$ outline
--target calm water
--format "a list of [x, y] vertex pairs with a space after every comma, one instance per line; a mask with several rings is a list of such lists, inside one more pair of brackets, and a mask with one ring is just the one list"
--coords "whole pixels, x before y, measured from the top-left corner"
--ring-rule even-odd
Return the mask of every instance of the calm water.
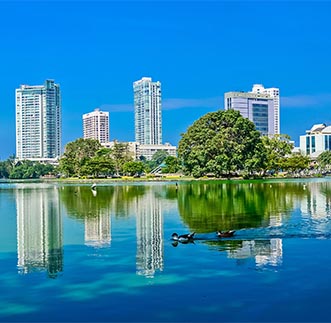
[[[331, 267], [331, 179], [315, 179], [257, 182], [179, 182], [177, 191], [175, 183], [158, 183], [99, 185], [94, 195], [89, 185], [74, 185], [31, 183], [0, 183], [0, 274], [0, 321], [31, 322], [101, 322], [180, 322], [275, 322], [330, 321]], [[173, 232], [184, 233], [195, 230], [197, 239], [194, 243], [173, 245], [170, 237]], [[217, 239], [215, 230], [237, 229], [235, 237], [228, 239]]]

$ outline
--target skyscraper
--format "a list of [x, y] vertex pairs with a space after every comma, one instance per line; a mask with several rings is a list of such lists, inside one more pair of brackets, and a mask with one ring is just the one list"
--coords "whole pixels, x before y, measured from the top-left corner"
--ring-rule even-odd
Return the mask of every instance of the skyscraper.
[[225, 110], [232, 109], [239, 111], [243, 117], [247, 118], [252, 121], [255, 125], [256, 129], [261, 132], [262, 135], [272, 135], [276, 134], [275, 128], [274, 117], [274, 102], [272, 97], [268, 94], [263, 94], [247, 92], [226, 92], [225, 95], [225, 103], [224, 101]]
[[84, 139], [97, 139], [101, 143], [105, 143], [109, 142], [109, 112], [105, 112], [98, 110], [100, 109], [95, 109], [94, 111], [83, 115], [83, 129]]
[[279, 88], [266, 88], [261, 84], [254, 84], [253, 86], [252, 93], [265, 94], [267, 94], [273, 98], [274, 106], [274, 128], [275, 134], [280, 134], [280, 103]]
[[144, 77], [140, 80], [133, 82], [134, 96], [135, 122], [135, 141], [141, 144], [150, 144], [154, 145], [158, 144], [162, 144], [162, 126], [161, 103], [161, 82], [152, 82], [152, 78]]
[[20, 160], [28, 159], [29, 160], [44, 160], [57, 159], [61, 153], [61, 105], [60, 88], [58, 84], [55, 84], [53, 80], [46, 80], [44, 85], [31, 86], [29, 85], [21, 85], [19, 89], [16, 89], [16, 158]]

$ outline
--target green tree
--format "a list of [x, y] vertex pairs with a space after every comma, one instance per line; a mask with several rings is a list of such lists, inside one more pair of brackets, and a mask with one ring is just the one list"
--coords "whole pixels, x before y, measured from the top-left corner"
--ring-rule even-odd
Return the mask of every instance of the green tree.
[[266, 153], [266, 158], [265, 165], [264, 169], [267, 170], [277, 172], [281, 169], [284, 164], [284, 158], [290, 155], [294, 145], [290, 141], [290, 136], [283, 134], [279, 135], [275, 135], [271, 137], [265, 136], [262, 137], [262, 141], [264, 145]]
[[156, 167], [163, 163], [168, 156], [169, 156], [168, 152], [167, 152], [163, 150], [159, 150], [153, 154], [152, 159], [153, 167]]
[[123, 164], [123, 173], [133, 176], [137, 174], [139, 175], [143, 173], [144, 171], [144, 163], [140, 161], [130, 161]]
[[24, 161], [19, 161], [11, 170], [9, 177], [11, 179], [35, 179], [48, 174], [54, 174], [55, 170], [54, 166], [49, 164], [42, 164], [38, 162], [35, 162], [27, 160], [22, 160]]
[[113, 159], [108, 157], [107, 155], [97, 155], [86, 161], [84, 165], [81, 168], [81, 174], [85, 176], [94, 176], [92, 177], [108, 176], [114, 173], [115, 169], [115, 165]]
[[284, 158], [281, 164], [282, 169], [285, 170], [293, 172], [301, 171], [308, 168], [308, 167], [310, 163], [310, 158], [301, 154], [296, 153]]
[[129, 149], [129, 145], [126, 143], [115, 143], [114, 147], [111, 150], [111, 154], [114, 161], [115, 169], [116, 174], [119, 175], [122, 171], [123, 166], [126, 162], [133, 161], [133, 158], [132, 153]]
[[69, 143], [65, 147], [65, 151], [59, 162], [60, 166], [60, 170], [67, 176], [80, 176], [82, 167], [86, 162], [88, 160], [94, 157], [97, 151], [101, 149], [102, 147], [98, 140], [92, 139], [86, 139], [81, 138]]
[[200, 177], [208, 173], [212, 173], [218, 177], [225, 175], [229, 176], [234, 173], [245, 171], [250, 174], [261, 169], [264, 161], [264, 147], [261, 140], [261, 135], [255, 128], [254, 123], [241, 116], [239, 112], [231, 109], [226, 111], [219, 111], [206, 114], [189, 127], [186, 133], [183, 134], [178, 147], [178, 155], [183, 171], [196, 177]]
[[3, 161], [0, 161], [0, 178], [9, 178], [9, 176], [15, 164], [15, 155], [10, 155], [7, 160]]
[[324, 168], [329, 169], [331, 168], [331, 151], [324, 151], [317, 157], [317, 161], [320, 166]]
[[162, 173], [176, 173], [180, 169], [178, 161], [178, 158], [173, 156], [167, 156], [164, 161], [166, 167], [162, 168]]

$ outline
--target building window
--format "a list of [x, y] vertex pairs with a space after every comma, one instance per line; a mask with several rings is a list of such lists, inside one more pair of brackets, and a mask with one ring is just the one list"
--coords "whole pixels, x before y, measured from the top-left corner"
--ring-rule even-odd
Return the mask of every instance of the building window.
[[315, 148], [315, 136], [312, 136], [311, 140], [312, 138], [312, 153], [314, 153], [316, 149]]
[[310, 153], [310, 136], [306, 136], [306, 154], [309, 155]]

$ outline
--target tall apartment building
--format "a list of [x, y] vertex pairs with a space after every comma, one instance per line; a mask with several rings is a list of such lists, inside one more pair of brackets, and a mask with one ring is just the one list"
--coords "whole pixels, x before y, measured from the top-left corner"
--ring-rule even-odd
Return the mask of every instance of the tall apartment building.
[[266, 88], [261, 84], [254, 84], [253, 86], [252, 93], [267, 94], [273, 98], [274, 106], [274, 126], [275, 134], [280, 134], [280, 101], [279, 88]]
[[135, 141], [141, 144], [150, 144], [154, 145], [158, 144], [162, 144], [162, 126], [161, 103], [161, 82], [152, 82], [152, 78], [144, 77], [140, 80], [133, 82], [134, 96], [135, 124]]
[[29, 85], [21, 85], [19, 89], [16, 89], [16, 158], [20, 160], [33, 160], [46, 161], [58, 159], [61, 154], [61, 105], [60, 86], [54, 83], [54, 80], [46, 80], [44, 85], [31, 86]]
[[109, 142], [109, 112], [105, 112], [98, 110], [100, 109], [95, 109], [94, 111], [83, 115], [83, 131], [84, 139], [94, 139], [98, 140], [101, 144]]
[[255, 125], [257, 130], [261, 132], [262, 135], [272, 135], [277, 134], [275, 127], [275, 122], [274, 99], [268, 94], [261, 93], [243, 92], [226, 92], [224, 98], [225, 102], [224, 103], [225, 110], [232, 109], [239, 111], [243, 117], [247, 118], [252, 121]]

